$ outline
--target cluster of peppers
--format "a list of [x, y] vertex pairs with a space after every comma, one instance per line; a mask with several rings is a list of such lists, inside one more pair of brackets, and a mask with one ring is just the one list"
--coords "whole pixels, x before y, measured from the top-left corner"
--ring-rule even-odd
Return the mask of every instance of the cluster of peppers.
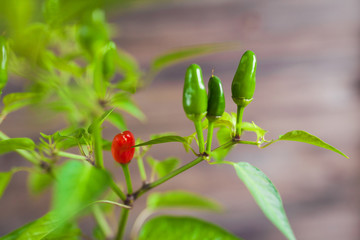
[[[199, 148], [200, 154], [210, 154], [214, 124], [223, 114], [225, 110], [225, 96], [220, 78], [212, 74], [208, 83], [208, 94], [203, 81], [202, 70], [198, 64], [193, 64], [188, 67], [185, 75], [185, 79], [183, 91], [183, 108], [188, 118], [194, 123], [198, 138]], [[231, 88], [233, 101], [237, 104], [237, 114], [236, 131], [234, 136], [234, 140], [240, 140], [241, 132], [241, 125], [244, 108], [252, 101], [256, 83], [256, 70], [257, 66], [256, 57], [252, 51], [248, 50], [242, 56], [232, 82]], [[127, 165], [133, 157], [135, 149], [133, 147], [135, 144], [135, 139], [133, 135], [130, 131], [125, 131], [115, 136], [112, 143], [112, 153], [115, 160], [122, 165]], [[208, 120], [208, 126], [207, 145], [205, 150], [204, 138], [202, 128], [202, 121], [205, 116]]]
[[[214, 124], [214, 122], [222, 116], [225, 110], [225, 100], [224, 93], [221, 81], [217, 76], [212, 75], [209, 80], [208, 85], [208, 95], [203, 82], [202, 72], [200, 66], [193, 64], [188, 67], [185, 77], [183, 92], [183, 108], [188, 118], [194, 123], [198, 138], [200, 155], [204, 153], [209, 154], [211, 151], [211, 147]], [[240, 140], [242, 116], [245, 107], [252, 101], [256, 83], [256, 70], [257, 64], [255, 55], [252, 51], [248, 50], [243, 55], [240, 61], [231, 86], [232, 96], [233, 101], [237, 104], [237, 117], [236, 130], [234, 138], [236, 140]], [[201, 123], [205, 115], [208, 120], [208, 130], [206, 152], [204, 148], [204, 141]]]

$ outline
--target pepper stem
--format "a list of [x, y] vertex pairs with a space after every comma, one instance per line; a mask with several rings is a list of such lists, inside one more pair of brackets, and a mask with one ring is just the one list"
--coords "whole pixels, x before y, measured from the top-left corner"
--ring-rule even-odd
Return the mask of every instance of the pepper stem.
[[201, 119], [197, 119], [193, 121], [195, 122], [194, 123], [198, 139], [199, 145], [199, 151], [201, 153], [199, 154], [204, 153], [205, 149], [204, 144], [204, 140], [202, 128]]
[[124, 174], [127, 186], [128, 193], [129, 195], [132, 194], [133, 190], [132, 188], [132, 184], [131, 180], [130, 173], [128, 166], [128, 164], [121, 164]]
[[100, 125], [97, 126], [96, 125], [93, 131], [94, 146], [95, 162], [96, 167], [103, 169], [104, 169], [103, 157], [102, 150], [102, 130]]
[[212, 141], [213, 133], [214, 126], [214, 122], [213, 120], [209, 120], [208, 129], [207, 141], [206, 152], [208, 154], [210, 154], [211, 150]]
[[240, 139], [241, 133], [241, 126], [242, 122], [243, 114], [245, 107], [243, 106], [238, 105], [237, 108], [237, 114], [236, 129], [235, 138]]
[[122, 240], [123, 238], [124, 232], [125, 234], [125, 229], [129, 213], [129, 209], [125, 208], [123, 208], [121, 212], [121, 214], [119, 222], [117, 234], [115, 238], [117, 240]]

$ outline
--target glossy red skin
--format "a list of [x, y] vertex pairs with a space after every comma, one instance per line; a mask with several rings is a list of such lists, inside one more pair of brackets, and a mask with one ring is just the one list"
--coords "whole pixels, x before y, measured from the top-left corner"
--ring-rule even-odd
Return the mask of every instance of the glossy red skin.
[[130, 131], [125, 131], [123, 132], [118, 134], [114, 137], [111, 148], [112, 154], [115, 160], [116, 161], [121, 164], [126, 164], [130, 162], [134, 156], [135, 148], [131, 148], [135, 145], [135, 139], [133, 135]]

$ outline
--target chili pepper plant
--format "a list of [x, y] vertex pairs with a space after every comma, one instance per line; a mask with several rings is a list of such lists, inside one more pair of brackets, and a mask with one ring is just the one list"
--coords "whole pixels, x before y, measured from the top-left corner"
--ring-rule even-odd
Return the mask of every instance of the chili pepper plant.
[[[40, 133], [38, 141], [26, 136], [14, 138], [6, 134], [6, 128], [0, 131], [0, 155], [15, 152], [29, 162], [25, 166], [15, 167], [6, 172], [0, 172], [0, 198], [4, 193], [13, 175], [20, 171], [28, 171], [28, 187], [33, 194], [42, 194], [46, 188], [52, 188], [51, 207], [46, 214], [17, 229], [12, 229], [0, 239], [138, 239], [142, 240], [161, 239], [241, 239], [231, 233], [212, 223], [190, 216], [152, 215], [166, 208], [185, 208], [218, 211], [222, 208], [218, 203], [198, 194], [185, 191], [156, 192], [156, 188], [201, 162], [206, 162], [211, 165], [225, 165], [233, 168], [241, 182], [245, 185], [264, 214], [287, 239], [296, 239], [284, 210], [280, 195], [268, 177], [259, 169], [247, 162], [234, 162], [226, 160], [228, 153], [239, 145], [253, 145], [261, 149], [283, 141], [296, 141], [311, 144], [333, 151], [346, 157], [342, 152], [307, 132], [300, 130], [287, 132], [272, 140], [265, 140], [266, 131], [252, 122], [243, 122], [243, 115], [253, 99], [255, 89], [257, 61], [254, 52], [248, 50], [241, 56], [238, 67], [234, 72], [231, 89], [223, 89], [220, 78], [211, 73], [207, 91], [201, 68], [198, 64], [191, 64], [184, 73], [183, 104], [184, 113], [194, 124], [194, 133], [189, 136], [181, 136], [159, 132], [147, 141], [136, 138], [126, 124], [122, 114], [127, 113], [141, 120], [145, 117], [132, 99], [133, 94], [148, 83], [162, 69], [177, 62], [197, 55], [226, 49], [226, 45], [212, 44], [191, 47], [167, 53], [154, 59], [149, 70], [142, 70], [134, 58], [116, 45], [111, 39], [111, 32], [115, 30], [107, 23], [105, 15], [97, 1], [88, 1], [86, 5], [79, 1], [28, 1], [23, 5], [8, 1], [0, 4], [2, 11], [17, 10], [5, 15], [6, 29], [0, 36], [0, 90], [3, 104], [0, 116], [0, 124], [10, 114], [24, 107], [33, 108], [38, 114], [45, 113], [64, 117], [67, 126], [50, 133]], [[166, 148], [169, 141], [182, 144], [191, 157], [183, 165], [179, 159], [172, 157], [159, 161], [149, 156], [149, 150], [156, 144]], [[134, 222], [128, 222], [128, 217], [140, 197], [147, 197], [147, 205]], [[9, 92], [8, 76], [26, 79], [26, 85], [18, 92]], [[79, 227], [79, 221], [85, 217], [93, 218], [96, 223], [91, 236]], [[104, 161], [112, 161], [123, 170], [123, 182], [116, 182], [119, 172], [105, 167]], [[227, 104], [237, 104], [237, 113], [225, 112], [225, 94], [231, 94], [233, 102]], [[111, 138], [103, 136], [103, 122], [111, 123], [115, 129]], [[137, 165], [140, 179], [134, 178], [129, 170], [129, 164]], [[254, 132], [256, 139], [243, 139], [243, 132]], [[104, 159], [104, 151], [111, 151], [113, 159]], [[139, 180], [142, 186], [137, 189], [132, 186]], [[35, 18], [42, 13], [43, 19]], [[126, 232], [128, 223], [131, 230]]]

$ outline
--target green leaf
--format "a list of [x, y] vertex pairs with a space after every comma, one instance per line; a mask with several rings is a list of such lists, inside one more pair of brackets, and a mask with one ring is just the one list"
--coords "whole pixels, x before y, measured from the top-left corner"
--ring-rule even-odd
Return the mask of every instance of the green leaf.
[[258, 126], [253, 122], [252, 123], [246, 122], [242, 122], [241, 129], [243, 131], [250, 131], [256, 133], [257, 137], [257, 141], [262, 140], [265, 138], [265, 133], [266, 135], [267, 131], [263, 129]]
[[11, 179], [13, 172], [11, 171], [7, 172], [0, 172], [0, 200], [9, 183]]
[[224, 159], [228, 154], [231, 150], [233, 148], [234, 144], [227, 144], [232, 142], [232, 133], [230, 129], [225, 127], [223, 127], [219, 129], [217, 133], [217, 138], [220, 146], [221, 147], [217, 148], [211, 152], [211, 157], [212, 157], [218, 162], [224, 160]]
[[150, 220], [145, 223], [140, 231], [139, 235], [138, 240], [157, 240], [161, 239], [172, 240], [201, 240], [199, 239], [208, 240], [237, 240], [241, 239], [233, 235], [227, 231], [216, 225], [196, 218], [183, 216], [184, 217], [166, 216], [159, 216]]
[[147, 161], [152, 168], [155, 172], [157, 174], [158, 178], [160, 178], [166, 175], [175, 169], [179, 165], [180, 161], [180, 160], [174, 157], [171, 157], [166, 159], [162, 161], [155, 160], [154, 158], [148, 156]]
[[306, 143], [320, 147], [333, 151], [347, 158], [349, 158], [348, 156], [343, 153], [339, 150], [323, 141], [319, 138], [304, 131], [300, 130], [296, 130], [288, 132], [286, 134], [282, 135], [280, 135], [278, 140], [275, 140], [271, 142], [267, 145], [263, 147], [265, 147], [269, 145], [274, 142], [287, 140], [288, 141], [294, 141]]
[[54, 177], [47, 173], [31, 172], [30, 172], [28, 176], [28, 181], [27, 181], [30, 191], [35, 194], [38, 194], [42, 192], [54, 182]]
[[101, 50], [99, 55], [95, 58], [93, 69], [93, 77], [94, 89], [97, 95], [100, 99], [103, 99], [105, 97], [106, 91], [107, 88], [109, 83], [104, 79], [103, 72], [103, 54]]
[[113, 111], [108, 117], [107, 120], [111, 123], [121, 131], [123, 131], [127, 129], [126, 123], [124, 119], [121, 114], [118, 113]]
[[214, 43], [198, 45], [187, 47], [185, 47], [171, 51], [160, 56], [153, 60], [150, 70], [153, 74], [159, 71], [164, 68], [174, 64], [178, 62], [186, 60], [197, 56], [233, 49], [238, 48], [239, 44], [235, 43], [231, 43]]
[[24, 92], [21, 92], [17, 93], [11, 93], [4, 96], [3, 101], [4, 106], [3, 111], [5, 114], [9, 114], [9, 113], [17, 110], [30, 104], [36, 95], [35, 93]]
[[248, 163], [244, 162], [240, 162], [238, 163], [232, 163], [235, 169], [238, 176], [244, 183], [260, 208], [268, 219], [290, 240], [296, 239], [293, 233], [285, 212], [281, 198], [277, 190], [268, 177], [261, 171]]
[[91, 125], [89, 126], [88, 131], [90, 133], [92, 133], [93, 132], [95, 127], [100, 127], [105, 120], [105, 119], [109, 117], [112, 112], [113, 112], [114, 108], [109, 110], [108, 110], [103, 113], [99, 118], [95, 119]]
[[58, 215], [59, 219], [64, 219], [77, 214], [95, 200], [108, 188], [110, 180], [109, 174], [104, 170], [96, 168], [86, 163], [75, 161], [68, 161], [62, 168], [57, 177], [57, 181], [55, 185], [54, 196], [52, 207], [55, 213]]
[[76, 228], [71, 224], [62, 225], [58, 218], [57, 219], [54, 213], [50, 212], [42, 217], [25, 225], [10, 233], [2, 237], [1, 240], [20, 240], [51, 239], [70, 239], [68, 240], [77, 239], [80, 235], [80, 229]]
[[119, 93], [114, 95], [111, 101], [111, 106], [118, 108], [128, 113], [141, 121], [145, 121], [146, 118], [144, 114], [139, 108], [130, 98], [129, 94], [121, 93]]
[[102, 149], [108, 151], [112, 150], [111, 149], [112, 143], [113, 142], [105, 139], [102, 139]]
[[183, 137], [174, 135], [170, 136], [167, 136], [161, 137], [145, 142], [136, 145], [133, 147], [136, 147], [150, 145], [165, 143], [174, 142], [179, 142], [187, 145], [188, 144], [187, 140]]
[[10, 138], [12, 139], [0, 140], [0, 154], [2, 154], [20, 149], [31, 150], [33, 150], [35, 146], [35, 143], [29, 138]]
[[200, 195], [185, 191], [177, 190], [175, 191], [171, 191], [163, 193], [153, 193], [148, 197], [147, 202], [147, 208], [151, 210], [158, 210], [166, 208], [182, 208], [195, 209], [204, 210], [217, 211], [217, 212], [222, 210], [221, 205], [214, 201], [204, 197]]

